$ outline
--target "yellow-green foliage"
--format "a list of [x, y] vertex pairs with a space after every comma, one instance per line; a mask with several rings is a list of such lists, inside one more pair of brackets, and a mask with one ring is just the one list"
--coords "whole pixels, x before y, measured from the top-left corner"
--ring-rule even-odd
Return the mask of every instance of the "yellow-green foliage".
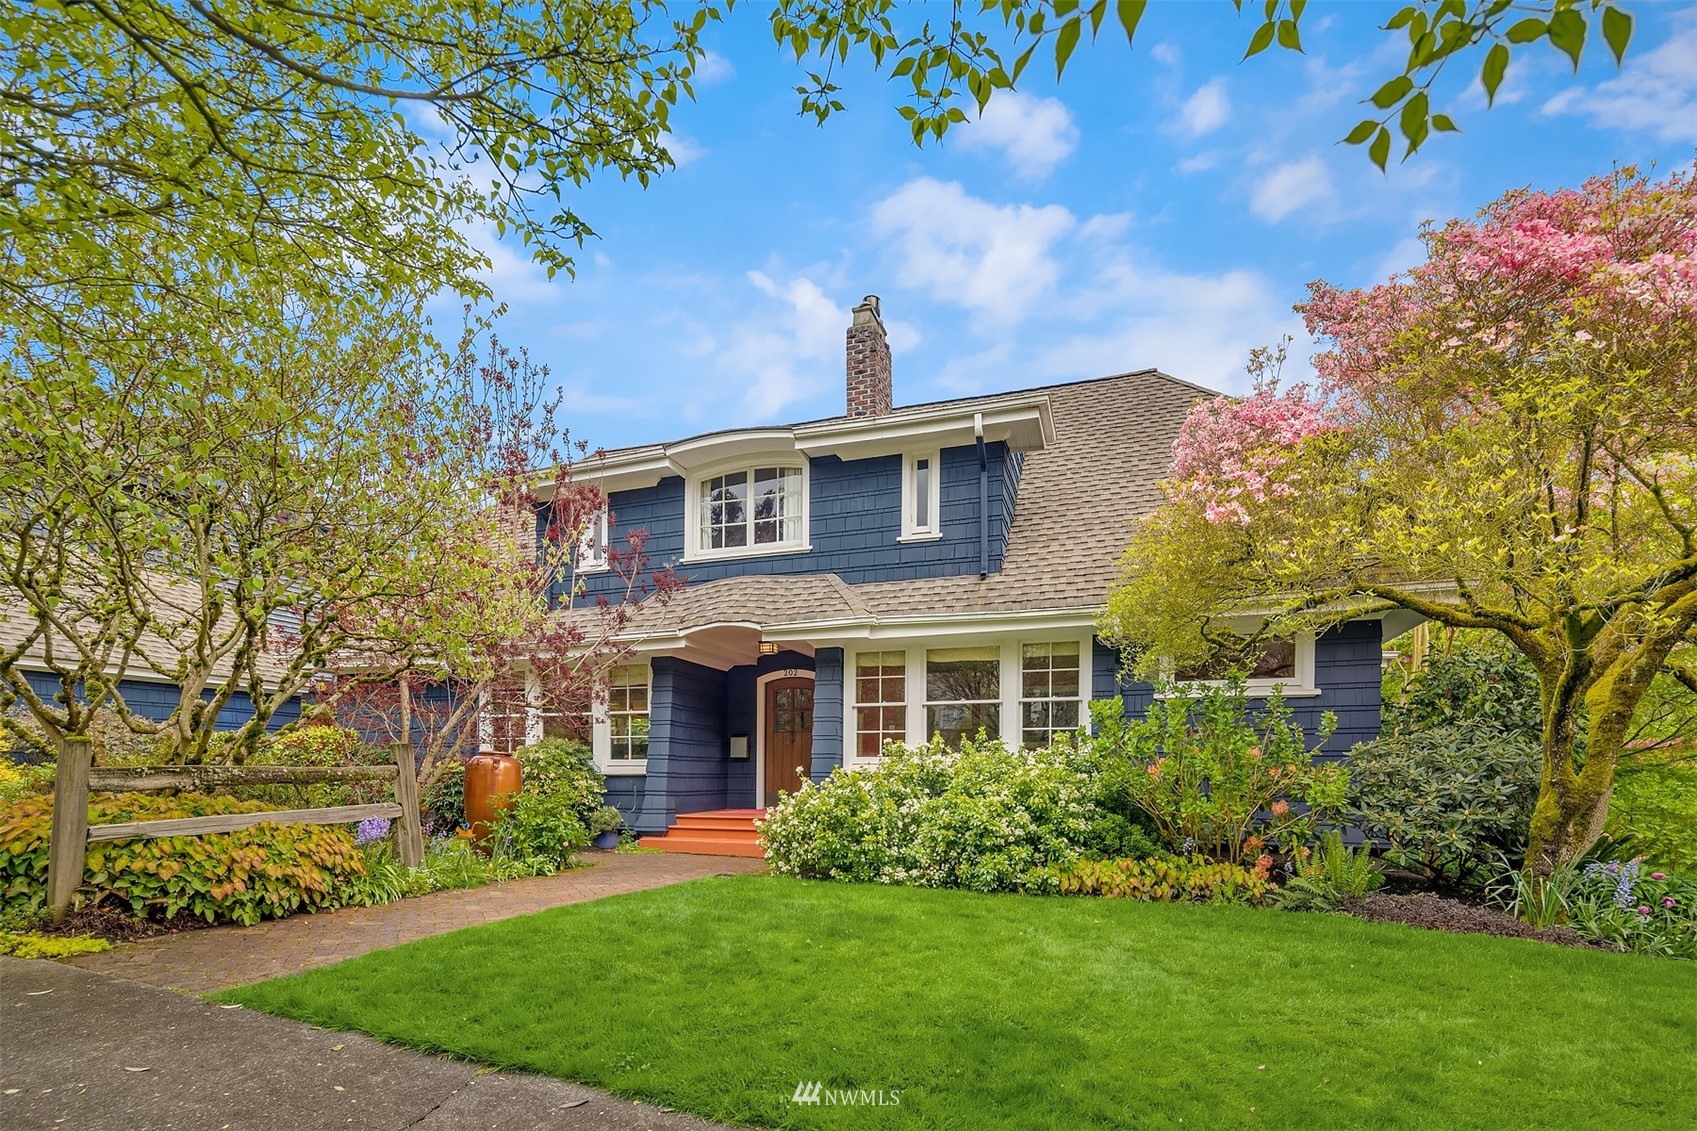
[[[139, 915], [171, 916], [184, 910], [213, 922], [225, 918], [245, 925], [298, 912], [366, 902], [358, 882], [365, 874], [365, 861], [349, 829], [339, 826], [262, 824], [230, 833], [97, 843], [88, 848], [83, 885], [76, 894], [79, 905], [118, 904]], [[0, 815], [0, 902], [8, 908], [38, 909], [45, 905], [51, 797], [37, 797], [21, 801]], [[90, 802], [90, 824], [266, 811], [266, 804], [186, 792], [171, 798], [140, 794], [96, 795]]]
[[1127, 858], [1103, 860], [1082, 860], [1054, 872], [1061, 894], [1092, 895], [1160, 902], [1186, 901], [1260, 904], [1271, 887], [1262, 871], [1198, 856], [1187, 858]]
[[9, 955], [20, 958], [40, 958], [57, 959], [83, 954], [98, 953], [110, 950], [112, 946], [107, 940], [89, 937], [64, 937], [43, 935], [35, 933], [22, 934], [0, 931], [0, 955]]
[[14, 763], [0, 757], [0, 810], [26, 797], [34, 796], [51, 789], [55, 768], [51, 763], [42, 765], [29, 765]]

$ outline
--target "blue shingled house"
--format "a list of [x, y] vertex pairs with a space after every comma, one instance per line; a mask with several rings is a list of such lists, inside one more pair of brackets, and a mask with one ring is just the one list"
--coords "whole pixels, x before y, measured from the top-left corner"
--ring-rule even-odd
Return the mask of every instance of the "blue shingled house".
[[[1119, 657], [1091, 631], [1133, 523], [1155, 505], [1179, 427], [1196, 400], [1212, 392], [1153, 370], [951, 401], [893, 407], [890, 353], [876, 297], [865, 299], [847, 331], [847, 406], [843, 416], [784, 426], [754, 427], [611, 451], [578, 478], [597, 483], [609, 497], [610, 523], [598, 545], [644, 529], [652, 561], [674, 565], [687, 584], [669, 603], [644, 608], [630, 632], [635, 662], [618, 670], [592, 728], [594, 756], [627, 823], [665, 849], [753, 853], [753, 816], [805, 779], [876, 762], [883, 743], [987, 731], [1009, 743], [1038, 744], [1087, 720], [1089, 700], [1121, 695], [1133, 713], [1149, 703], [1151, 687], [1119, 681]], [[1325, 751], [1335, 756], [1379, 731], [1381, 643], [1410, 626], [1365, 619], [1273, 647], [1254, 674], [1253, 690], [1280, 685], [1305, 726], [1329, 709], [1340, 722]], [[589, 594], [616, 581], [589, 574]]]

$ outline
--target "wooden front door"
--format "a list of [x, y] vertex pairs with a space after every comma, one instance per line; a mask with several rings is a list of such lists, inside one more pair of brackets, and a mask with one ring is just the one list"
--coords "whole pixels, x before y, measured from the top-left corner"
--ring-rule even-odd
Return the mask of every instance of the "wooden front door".
[[799, 789], [811, 764], [814, 682], [808, 679], [792, 678], [771, 681], [765, 688], [763, 751], [764, 767], [761, 804], [767, 806], [777, 804], [779, 791], [794, 793]]

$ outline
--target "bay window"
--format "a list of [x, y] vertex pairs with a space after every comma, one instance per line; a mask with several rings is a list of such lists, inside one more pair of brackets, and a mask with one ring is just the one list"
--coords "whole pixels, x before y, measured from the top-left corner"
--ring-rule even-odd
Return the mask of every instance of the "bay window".
[[730, 469], [695, 482], [693, 528], [695, 539], [693, 553], [708, 556], [734, 556], [739, 552], [755, 552], [765, 549], [806, 548], [806, 475], [801, 465], [774, 465]]

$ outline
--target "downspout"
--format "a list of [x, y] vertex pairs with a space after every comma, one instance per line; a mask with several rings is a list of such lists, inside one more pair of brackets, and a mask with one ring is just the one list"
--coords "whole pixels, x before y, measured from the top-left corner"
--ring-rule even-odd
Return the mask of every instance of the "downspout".
[[979, 468], [980, 580], [986, 578], [989, 572], [989, 533], [987, 456], [983, 428], [982, 413], [974, 413], [974, 425]]

